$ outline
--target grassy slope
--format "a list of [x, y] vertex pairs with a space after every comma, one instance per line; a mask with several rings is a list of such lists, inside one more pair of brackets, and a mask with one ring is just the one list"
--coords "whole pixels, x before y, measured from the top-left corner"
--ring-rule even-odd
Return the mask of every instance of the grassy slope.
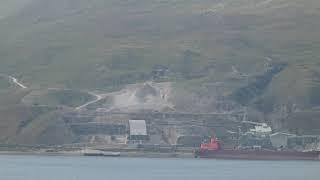
[[85, 92], [76, 91], [72, 90], [33, 90], [33, 91], [24, 97], [23, 100], [24, 104], [29, 105], [34, 105], [38, 106], [45, 105], [52, 107], [58, 106], [73, 107], [77, 107], [82, 105], [89, 101], [94, 99], [95, 98], [91, 95]]
[[28, 91], [20, 90], [9, 91], [5, 91], [0, 92], [0, 143], [17, 144], [58, 144], [69, 143], [73, 141], [73, 136], [71, 132], [65, 127], [63, 122], [57, 115], [55, 108], [41, 107], [29, 107], [21, 104], [21, 99], [29, 93]]
[[[90, 1], [60, 0], [56, 1], [42, 0], [35, 0], [32, 4], [12, 17], [3, 20], [0, 36], [8, 41], [0, 42], [2, 62], [0, 70], [8, 73], [20, 75], [28, 82], [46, 86], [57, 84], [71, 87], [88, 88], [103, 88], [145, 79], [154, 64], [161, 64], [169, 66], [176, 71], [175, 67], [182, 65], [183, 52], [189, 50], [199, 53], [201, 58], [196, 59], [193, 65], [198, 67], [196, 71], [200, 71], [209, 65], [216, 64], [223, 68], [217, 68], [215, 73], [212, 77], [225, 80], [226, 72], [231, 71], [230, 65], [236, 65], [240, 70], [250, 73], [260, 71], [266, 56], [291, 62], [302, 61], [315, 61], [317, 56], [315, 50], [320, 47], [316, 29], [320, 27], [318, 19], [320, 14], [316, 11], [319, 4], [314, 0], [301, 1], [275, 0], [269, 3], [259, 0], [195, 1], [191, 0], [185, 1], [180, 0], [170, 1], [160, 0], [146, 1], [108, 1], [98, 0]], [[130, 65], [113, 66], [113, 62]]]
[[[24, 10], [27, 15], [10, 19], [8, 29], [12, 35], [8, 37], [10, 44], [5, 45], [4, 52], [7, 56], [4, 61], [10, 61], [2, 68], [14, 73], [20, 73], [29, 81], [45, 84], [57, 83], [77, 87], [106, 87], [121, 79], [122, 83], [143, 79], [143, 74], [149, 73], [153, 64], [161, 64], [175, 66], [180, 65], [184, 51], [189, 49], [201, 54], [201, 59], [197, 60], [197, 66], [204, 67], [211, 63], [232, 64], [237, 65], [242, 70], [248, 72], [259, 71], [265, 56], [275, 57], [276, 60], [304, 61], [315, 60], [316, 54], [302, 51], [313, 51], [318, 48], [317, 32], [314, 28], [319, 28], [318, 17], [312, 10], [312, 0], [303, 3], [291, 1], [288, 6], [280, 0], [253, 8], [250, 3], [236, 4], [236, 0], [223, 1], [225, 5], [224, 9], [219, 8], [219, 3], [207, 1], [155, 1], [147, 3], [140, 1], [107, 1], [96, 0], [90, 3], [91, 7], [83, 1], [77, 2], [78, 8], [64, 8], [56, 13], [38, 12], [36, 7]], [[112, 67], [112, 61], [121, 61], [129, 66]], [[56, 10], [65, 3], [59, 2], [52, 3], [57, 6], [49, 5]], [[20, 27], [24, 24], [28, 25], [23, 30], [19, 29], [13, 32], [11, 27]], [[310, 12], [304, 10], [306, 5]], [[38, 3], [34, 6], [45, 6]], [[210, 13], [216, 9], [217, 13]], [[231, 67], [226, 67], [229, 72]], [[248, 64], [253, 65], [249, 69]], [[76, 2], [70, 0], [71, 4]], [[17, 49], [20, 53], [16, 54]]]
[[5, 91], [10, 89], [13, 88], [13, 85], [8, 82], [7, 78], [1, 77], [0, 78], [0, 91]]
[[0, 13], [0, 20], [5, 18], [11, 15], [13, 15], [18, 12], [30, 3], [33, 0], [1, 0]]
[[298, 102], [307, 108], [320, 105], [318, 90], [320, 86], [318, 82], [319, 76], [320, 20], [320, 2], [316, 0], [215, 0], [94, 0], [90, 1], [82, 0], [30, 0], [14, 4], [15, 0], [10, 5], [10, 10], [3, 12], [0, 21], [0, 73], [13, 75], [33, 86], [54, 87], [66, 87], [76, 89], [113, 89], [125, 84], [148, 79], [153, 66], [157, 64], [168, 66], [171, 72], [170, 78], [179, 82], [177, 87], [202, 92], [206, 90], [203, 85], [222, 81], [224, 82], [223, 93], [227, 94], [245, 84], [244, 79], [238, 79], [231, 76], [232, 64], [242, 72], [250, 74], [256, 74], [261, 72], [267, 56], [275, 61], [289, 62], [288, 68], [276, 76], [264, 96], [273, 99], [275, 104], [284, 104], [290, 101]]

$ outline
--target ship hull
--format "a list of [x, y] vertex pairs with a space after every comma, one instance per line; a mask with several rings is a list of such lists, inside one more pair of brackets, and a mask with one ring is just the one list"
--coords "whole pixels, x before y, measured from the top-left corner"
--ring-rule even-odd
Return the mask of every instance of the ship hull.
[[250, 160], [320, 160], [320, 152], [312, 151], [314, 152], [301, 152], [281, 151], [277, 151], [255, 150], [219, 150], [215, 151], [206, 150], [202, 151], [199, 151], [195, 152], [195, 157], [203, 158], [224, 159], [229, 159]]
[[120, 155], [120, 153], [116, 153], [112, 152], [108, 153], [104, 153], [100, 152], [102, 153], [83, 153], [84, 156], [94, 156], [109, 157], [119, 157]]

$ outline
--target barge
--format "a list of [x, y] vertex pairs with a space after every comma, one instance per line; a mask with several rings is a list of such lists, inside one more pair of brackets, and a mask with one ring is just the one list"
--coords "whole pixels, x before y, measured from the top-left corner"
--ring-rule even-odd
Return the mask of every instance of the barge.
[[91, 151], [87, 151], [83, 152], [83, 156], [95, 156], [110, 157], [119, 157], [121, 155], [120, 152], [106, 152], [102, 151], [90, 150]]

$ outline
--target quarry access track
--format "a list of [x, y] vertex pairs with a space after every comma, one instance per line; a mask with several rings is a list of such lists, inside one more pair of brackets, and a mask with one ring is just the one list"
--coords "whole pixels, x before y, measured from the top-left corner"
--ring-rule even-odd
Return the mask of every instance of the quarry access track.
[[95, 99], [84, 104], [75, 108], [77, 110], [81, 110], [86, 107], [99, 101], [104, 98], [104, 96], [97, 94], [93, 92], [86, 92], [89, 94], [95, 97]]
[[16, 85], [22, 89], [27, 89], [28, 87], [21, 82], [16, 78], [12, 76], [3, 74], [0, 74], [0, 76], [8, 78], [12, 83]]

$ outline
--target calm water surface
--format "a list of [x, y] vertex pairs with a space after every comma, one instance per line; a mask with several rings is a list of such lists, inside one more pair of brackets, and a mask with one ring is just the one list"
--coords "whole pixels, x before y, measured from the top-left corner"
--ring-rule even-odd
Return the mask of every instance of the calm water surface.
[[289, 180], [320, 180], [320, 162], [312, 162], [302, 161], [298, 162], [290, 161], [246, 161], [212, 160], [186, 159], [162, 159], [116, 158], [75, 157], [57, 157], [35, 156], [0, 156], [0, 180], [128, 180], [198, 180]]

